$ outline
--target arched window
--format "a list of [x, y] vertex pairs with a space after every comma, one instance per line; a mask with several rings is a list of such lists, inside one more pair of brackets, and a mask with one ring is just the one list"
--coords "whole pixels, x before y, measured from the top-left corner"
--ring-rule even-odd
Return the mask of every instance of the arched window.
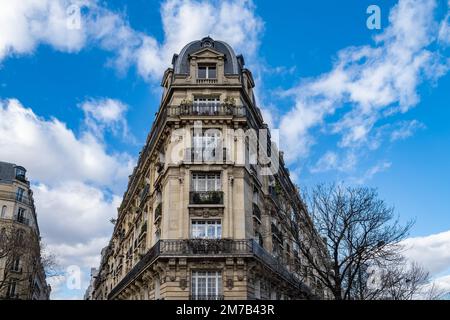
[[7, 207], [8, 206], [4, 205], [1, 210], [1, 216], [0, 216], [1, 218], [5, 218], [6, 217], [6, 213]]

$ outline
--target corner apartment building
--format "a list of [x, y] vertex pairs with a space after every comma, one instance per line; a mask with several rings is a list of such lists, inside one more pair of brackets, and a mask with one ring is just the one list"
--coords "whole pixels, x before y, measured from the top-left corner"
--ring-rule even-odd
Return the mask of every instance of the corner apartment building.
[[251, 71], [247, 69], [242, 55], [237, 56], [227, 43], [207, 37], [187, 44], [172, 60], [172, 67], [165, 71], [161, 83], [163, 94], [156, 118], [132, 174], [115, 222], [114, 232], [108, 246], [103, 249], [100, 266], [93, 282], [92, 299], [309, 299], [326, 297], [326, 292], [316, 280], [313, 273], [298, 249], [307, 233], [301, 231], [314, 226], [284, 163], [282, 153], [278, 151], [255, 100], [253, 92], [255, 85]]

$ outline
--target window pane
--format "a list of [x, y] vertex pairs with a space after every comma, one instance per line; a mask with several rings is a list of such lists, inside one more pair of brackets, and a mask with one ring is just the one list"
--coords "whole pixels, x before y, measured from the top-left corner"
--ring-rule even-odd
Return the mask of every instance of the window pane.
[[208, 67], [208, 78], [216, 78], [216, 68], [215, 66], [212, 66]]
[[206, 78], [206, 69], [208, 69], [204, 66], [199, 66], [198, 69], [198, 78]]

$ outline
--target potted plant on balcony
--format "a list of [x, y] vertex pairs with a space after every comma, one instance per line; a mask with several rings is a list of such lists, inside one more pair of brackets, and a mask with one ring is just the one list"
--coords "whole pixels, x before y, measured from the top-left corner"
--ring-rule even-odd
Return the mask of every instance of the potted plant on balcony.
[[234, 108], [236, 104], [235, 98], [233, 97], [227, 96], [224, 100], [223, 105], [227, 114], [232, 114]]
[[221, 202], [221, 193], [218, 191], [213, 191], [211, 194], [210, 200], [212, 204], [220, 204]]

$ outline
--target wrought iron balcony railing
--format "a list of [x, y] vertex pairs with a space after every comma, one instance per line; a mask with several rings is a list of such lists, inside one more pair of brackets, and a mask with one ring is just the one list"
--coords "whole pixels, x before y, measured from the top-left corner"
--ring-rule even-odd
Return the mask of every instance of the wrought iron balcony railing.
[[247, 108], [243, 106], [236, 106], [218, 103], [208, 103], [206, 104], [192, 104], [168, 107], [168, 116], [228, 116], [245, 117]]
[[15, 217], [15, 221], [16, 221], [22, 224], [29, 225], [30, 222], [29, 219], [22, 216], [17, 216]]
[[190, 204], [223, 204], [223, 191], [191, 191], [190, 194]]
[[184, 239], [182, 240], [161, 240], [160, 250], [162, 254], [173, 255], [201, 255], [214, 254], [218, 255], [223, 254], [251, 254], [251, 240], [214, 239]]
[[[282, 259], [278, 259], [269, 254], [265, 249], [252, 239], [235, 240], [231, 239], [189, 239], [167, 240], [164, 239], [157, 242], [112, 290], [108, 295], [108, 299], [112, 299], [128, 285], [134, 279], [154, 261], [159, 257], [172, 257], [178, 255], [186, 255], [202, 257], [211, 256], [211, 254], [227, 256], [230, 255], [238, 255], [253, 256], [266, 265], [275, 273], [287, 281], [300, 290], [310, 293], [310, 289], [297, 278], [286, 267]], [[215, 296], [220, 298], [222, 296]]]
[[224, 296], [222, 295], [201, 295], [191, 294], [189, 297], [190, 300], [224, 300]]

